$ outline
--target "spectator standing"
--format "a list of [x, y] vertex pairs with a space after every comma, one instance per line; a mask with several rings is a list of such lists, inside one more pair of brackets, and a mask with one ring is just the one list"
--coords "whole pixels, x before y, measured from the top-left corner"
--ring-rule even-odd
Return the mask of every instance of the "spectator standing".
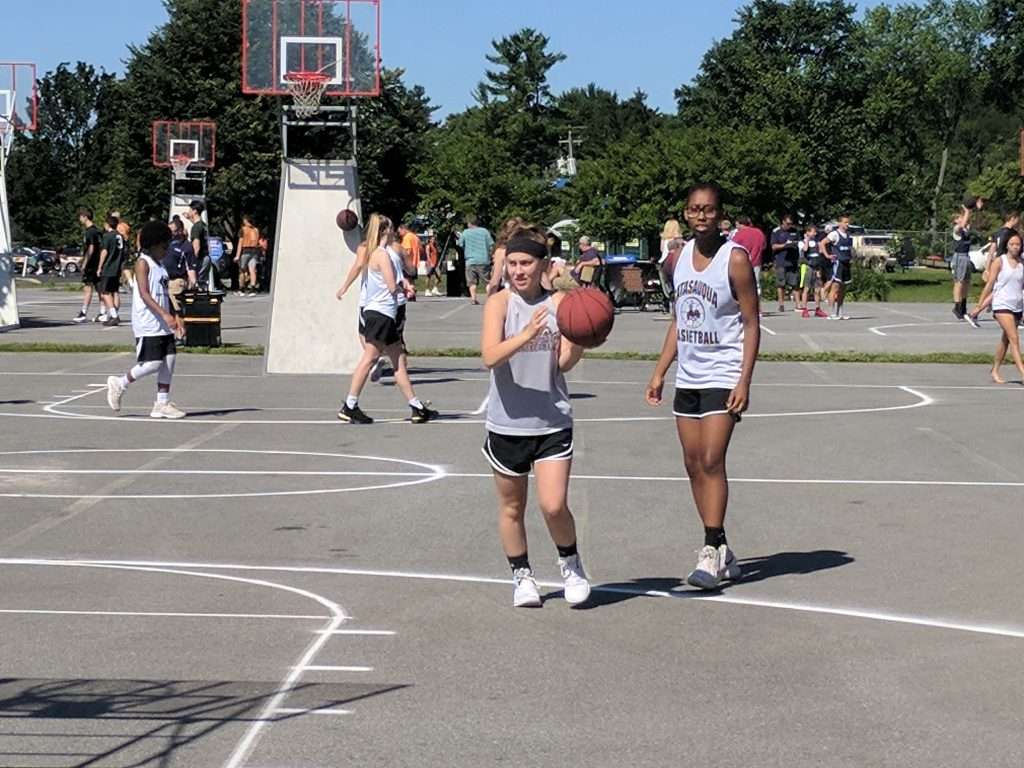
[[742, 216], [737, 219], [739, 225], [732, 239], [747, 251], [754, 272], [758, 294], [760, 298], [761, 285], [760, 281], [763, 256], [767, 244], [767, 240], [761, 229], [753, 226], [751, 219], [747, 216]]
[[853, 237], [849, 234], [850, 216], [844, 215], [839, 218], [838, 226], [823, 239], [819, 244], [824, 254], [832, 263], [833, 314], [828, 317], [834, 320], [850, 320], [849, 316], [843, 314], [843, 304], [847, 285], [852, 282]]
[[457, 244], [464, 252], [466, 277], [469, 288], [471, 303], [478, 306], [479, 302], [476, 297], [477, 286], [482, 283], [486, 287], [490, 281], [491, 256], [494, 248], [494, 241], [490, 232], [486, 229], [479, 226], [476, 217], [471, 215], [466, 218], [466, 228], [458, 235]]
[[256, 295], [258, 286], [258, 271], [261, 261], [261, 251], [259, 247], [260, 235], [259, 229], [253, 224], [251, 216], [243, 215], [239, 241], [239, 253], [235, 256], [235, 260], [239, 265], [239, 294]]
[[787, 287], [794, 297], [794, 302], [798, 303], [797, 297], [799, 289], [799, 258], [798, 247], [799, 235], [794, 225], [793, 217], [786, 213], [782, 218], [780, 225], [772, 232], [771, 247], [774, 258], [777, 290], [778, 309], [780, 313], [785, 312], [785, 294]]
[[193, 200], [184, 215], [191, 223], [189, 237], [196, 257], [198, 284], [204, 288], [215, 287], [220, 290], [221, 285], [217, 270], [210, 257], [207, 226], [202, 217], [205, 207], [204, 203], [199, 200]]
[[119, 325], [118, 307], [119, 303], [118, 298], [125, 251], [125, 243], [117, 228], [119, 223], [117, 218], [110, 214], [105, 223], [105, 232], [102, 238], [98, 266], [100, 298], [105, 307], [107, 318], [104, 322], [104, 326], [111, 327]]
[[100, 305], [100, 312], [93, 321], [99, 321], [107, 319], [103, 314], [102, 300], [99, 295], [98, 288], [99, 279], [98, 268], [102, 236], [99, 229], [95, 226], [92, 209], [83, 207], [78, 209], [78, 216], [80, 224], [84, 230], [82, 253], [82, 267], [83, 301], [80, 311], [73, 321], [80, 324], [88, 321], [87, 315], [94, 290], [97, 294], [97, 300]]
[[418, 235], [407, 224], [401, 224], [398, 229], [399, 243], [403, 253], [403, 273], [409, 285], [413, 285], [418, 276], [419, 266], [422, 256], [422, 245]]
[[670, 219], [665, 222], [660, 237], [660, 253], [659, 264], [664, 265], [672, 244], [674, 240], [683, 238], [682, 230], [678, 219]]
[[824, 280], [824, 259], [821, 254], [820, 239], [817, 228], [814, 224], [808, 224], [805, 229], [803, 240], [799, 243], [800, 263], [800, 278], [801, 298], [803, 306], [802, 317], [807, 318], [811, 316], [808, 305], [809, 301], [813, 298], [816, 304], [814, 317], [828, 317], [821, 306]]
[[170, 224], [172, 238], [162, 262], [164, 267], [168, 274], [168, 297], [175, 315], [181, 315], [182, 311], [181, 307], [180, 296], [187, 287], [192, 288], [197, 284], [197, 278], [195, 254], [191, 243], [185, 235], [183, 222], [179, 218]]
[[438, 297], [442, 295], [439, 289], [440, 277], [438, 266], [440, 261], [438, 245], [435, 234], [430, 236], [426, 246], [426, 256], [427, 270], [426, 281], [427, 287], [424, 295]]
[[972, 270], [972, 265], [969, 254], [971, 243], [971, 217], [973, 212], [977, 207], [978, 201], [974, 198], [966, 198], [962, 206], [961, 211], [954, 221], [953, 231], [954, 251], [950, 266], [953, 280], [953, 315], [958, 320], [964, 320], [966, 315], [966, 308]]
[[[130, 287], [133, 276], [135, 253], [136, 249], [133, 245], [131, 234], [131, 227], [118, 210], [114, 210], [109, 214], [118, 219], [117, 233], [121, 235], [124, 245], [124, 253], [121, 270], [121, 284]], [[115, 295], [117, 309], [120, 310], [120, 292]]]

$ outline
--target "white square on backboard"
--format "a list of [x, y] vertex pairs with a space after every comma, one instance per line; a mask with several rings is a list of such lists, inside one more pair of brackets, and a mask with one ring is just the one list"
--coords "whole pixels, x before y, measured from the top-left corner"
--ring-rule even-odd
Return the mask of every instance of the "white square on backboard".
[[279, 76], [281, 86], [289, 82], [284, 78], [288, 73], [288, 47], [295, 44], [330, 46], [334, 48], [334, 55], [332, 61], [327, 62], [327, 66], [335, 65], [335, 76], [328, 81], [328, 85], [342, 86], [344, 42], [341, 37], [319, 37], [281, 36], [280, 41], [280, 69]]

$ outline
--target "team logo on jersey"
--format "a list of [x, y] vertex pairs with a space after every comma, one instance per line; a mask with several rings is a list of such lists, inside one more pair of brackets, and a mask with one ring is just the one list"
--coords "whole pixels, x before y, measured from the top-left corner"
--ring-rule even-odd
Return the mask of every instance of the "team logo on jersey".
[[705, 318], [705, 310], [703, 304], [699, 299], [693, 298], [686, 298], [682, 304], [682, 310], [681, 314], [685, 326], [690, 329], [695, 329], [703, 326]]

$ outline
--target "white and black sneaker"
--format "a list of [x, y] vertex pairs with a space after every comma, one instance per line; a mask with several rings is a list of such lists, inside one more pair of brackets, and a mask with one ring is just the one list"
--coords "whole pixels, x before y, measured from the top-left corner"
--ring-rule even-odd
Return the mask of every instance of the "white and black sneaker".
[[79, 324], [88, 322], [88, 318], [86, 312], [80, 310], [72, 322]]
[[525, 567], [513, 570], [514, 593], [513, 598], [513, 607], [541, 607], [542, 603], [538, 587], [531, 568]]
[[719, 546], [719, 555], [721, 566], [719, 573], [720, 580], [725, 581], [739, 581], [742, 577], [742, 570], [732, 550], [726, 545]]
[[974, 315], [969, 313], [965, 317], [966, 321], [974, 328], [978, 329], [981, 327]]
[[374, 420], [363, 412], [358, 405], [350, 408], [345, 404], [343, 404], [336, 417], [343, 422], [357, 424], [372, 424]]
[[439, 412], [430, 408], [431, 401], [422, 401], [422, 408], [411, 406], [412, 415], [411, 416], [411, 422], [415, 424], [425, 423], [432, 420], [436, 420], [439, 416]]
[[569, 557], [557, 559], [564, 585], [564, 596], [568, 604], [574, 606], [584, 603], [590, 596], [591, 588], [581, 562], [580, 556], [576, 554]]

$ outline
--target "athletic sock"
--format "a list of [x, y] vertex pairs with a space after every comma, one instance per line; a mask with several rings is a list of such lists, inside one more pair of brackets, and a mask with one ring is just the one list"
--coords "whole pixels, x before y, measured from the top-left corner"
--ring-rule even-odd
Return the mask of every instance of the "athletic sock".
[[88, 304], [83, 304], [81, 308], [81, 314], [87, 314], [88, 308]]
[[118, 318], [118, 309], [115, 307], [109, 310], [109, 316], [113, 317], [114, 318]]
[[358, 398], [351, 395], [346, 398], [345, 404], [349, 409], [353, 409], [357, 407], [358, 403]]
[[120, 384], [121, 382], [122, 387], [126, 387], [131, 383], [127, 375], [123, 375], [120, 379]]
[[414, 397], [407, 402], [411, 407], [417, 409], [422, 409], [423, 405], [418, 397]]
[[170, 393], [166, 392], [158, 391], [157, 396], [157, 403], [158, 403], [163, 405], [169, 403]]
[[528, 555], [525, 551], [522, 555], [510, 556], [507, 558], [510, 566], [513, 572], [521, 568], [530, 568]]
[[569, 558], [578, 554], [577, 543], [574, 541], [573, 543], [566, 547], [556, 545], [557, 550], [560, 558]]
[[727, 543], [724, 527], [709, 527], [705, 526], [705, 546], [709, 546], [718, 547]]

